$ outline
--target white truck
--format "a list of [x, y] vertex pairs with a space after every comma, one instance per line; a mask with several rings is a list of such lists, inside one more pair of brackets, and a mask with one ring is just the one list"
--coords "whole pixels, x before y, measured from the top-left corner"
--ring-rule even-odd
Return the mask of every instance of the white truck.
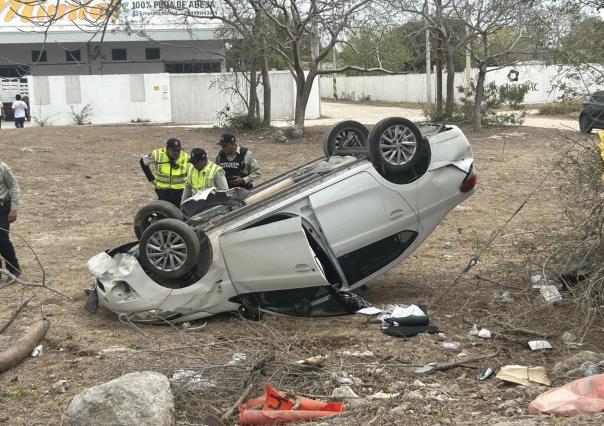
[[0, 77], [0, 101], [4, 110], [4, 117], [9, 120], [13, 120], [13, 113], [11, 106], [14, 101], [17, 94], [21, 95], [29, 106], [29, 98], [28, 81], [26, 77]]

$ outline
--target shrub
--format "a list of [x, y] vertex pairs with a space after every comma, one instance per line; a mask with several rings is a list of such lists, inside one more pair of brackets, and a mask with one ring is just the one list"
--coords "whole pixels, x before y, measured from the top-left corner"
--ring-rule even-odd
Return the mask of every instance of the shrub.
[[89, 117], [92, 113], [92, 104], [87, 104], [78, 112], [75, 111], [73, 106], [70, 106], [72, 117], [74, 124], [79, 125], [90, 124]]
[[556, 102], [544, 104], [539, 106], [538, 110], [540, 115], [567, 115], [574, 112], [579, 112], [581, 108], [581, 103], [577, 102], [564, 101], [560, 102]]

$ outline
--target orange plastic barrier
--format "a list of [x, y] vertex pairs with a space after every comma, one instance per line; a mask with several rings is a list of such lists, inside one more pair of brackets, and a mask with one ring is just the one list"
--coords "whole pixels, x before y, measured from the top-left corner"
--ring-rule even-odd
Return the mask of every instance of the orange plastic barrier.
[[291, 422], [311, 421], [341, 413], [345, 411], [345, 407], [342, 403], [336, 402], [329, 402], [319, 401], [307, 398], [290, 396], [276, 390], [269, 385], [266, 385], [266, 391], [263, 396], [249, 400], [239, 406], [239, 410], [240, 424], [245, 426], [258, 425], [270, 425], [283, 424]]
[[604, 374], [597, 374], [580, 379], [569, 383], [561, 387], [550, 390], [540, 395], [529, 404], [529, 414], [547, 414], [559, 416], [573, 416], [591, 414], [596, 414], [604, 411]]

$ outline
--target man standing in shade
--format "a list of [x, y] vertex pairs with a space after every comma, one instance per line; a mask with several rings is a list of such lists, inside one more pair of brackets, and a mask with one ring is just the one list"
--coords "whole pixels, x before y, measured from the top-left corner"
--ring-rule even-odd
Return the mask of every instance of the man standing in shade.
[[17, 277], [21, 275], [20, 267], [15, 252], [15, 250], [9, 236], [10, 224], [17, 220], [17, 211], [21, 195], [21, 192], [15, 176], [9, 167], [4, 163], [0, 161], [0, 254], [6, 263], [5, 268], [12, 274]]
[[222, 148], [217, 157], [216, 164], [223, 168], [228, 182], [229, 188], [242, 187], [249, 190], [253, 188], [253, 182], [257, 180], [261, 175], [260, 166], [252, 153], [246, 148], [237, 146], [235, 134], [226, 133], [221, 136], [219, 144]]
[[180, 140], [171, 137], [166, 144], [166, 148], [160, 148], [155, 150], [150, 154], [140, 159], [140, 165], [147, 178], [150, 182], [154, 182], [158, 199], [170, 202], [180, 208], [181, 199], [185, 185], [185, 181], [187, 173], [189, 156], [182, 149]]

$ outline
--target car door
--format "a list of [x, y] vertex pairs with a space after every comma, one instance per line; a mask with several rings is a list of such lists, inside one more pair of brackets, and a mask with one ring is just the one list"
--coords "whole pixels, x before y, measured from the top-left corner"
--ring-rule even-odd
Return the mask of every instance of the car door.
[[319, 262], [309, 243], [300, 217], [285, 218], [281, 217], [278, 221], [224, 234], [220, 238], [220, 246], [231, 281], [236, 290], [240, 294], [265, 292], [316, 287], [329, 286]]
[[[384, 185], [368, 172], [361, 172], [335, 184], [323, 189], [309, 197], [312, 208], [319, 222], [323, 232], [334, 253], [338, 258], [366, 246], [403, 231], [417, 231], [418, 227], [417, 215], [399, 192]], [[412, 184], [406, 187], [413, 188]]]
[[592, 96], [589, 102], [589, 115], [594, 125], [599, 126], [604, 124], [604, 93], [597, 93]]

